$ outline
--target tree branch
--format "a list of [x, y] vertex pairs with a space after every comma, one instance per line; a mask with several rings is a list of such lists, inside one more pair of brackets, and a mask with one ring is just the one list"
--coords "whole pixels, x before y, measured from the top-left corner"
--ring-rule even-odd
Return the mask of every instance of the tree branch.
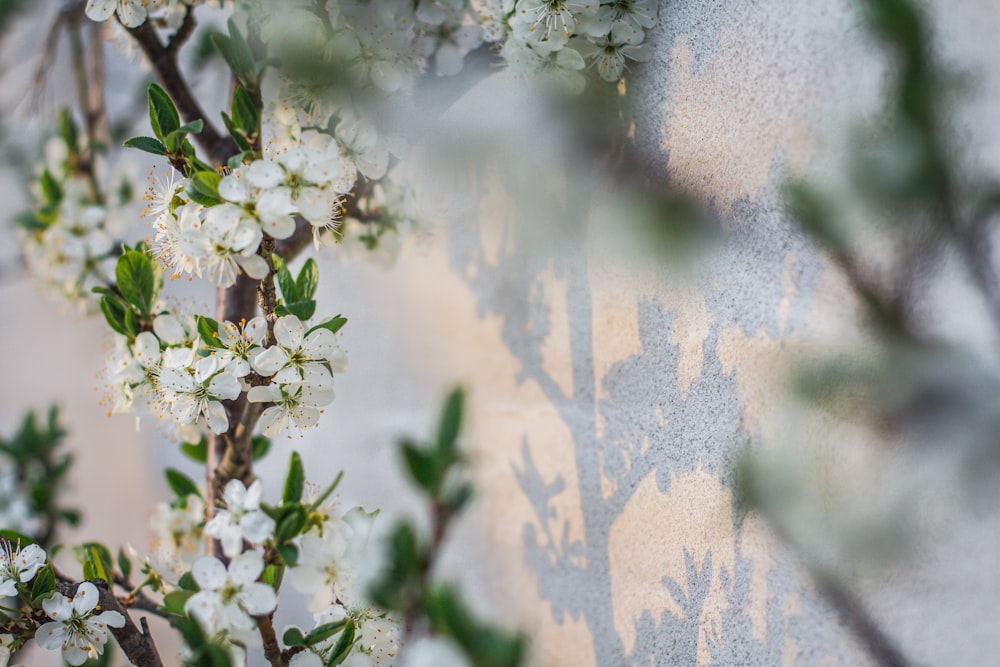
[[[99, 591], [99, 606], [102, 611], [116, 611], [125, 618], [125, 625], [121, 628], [108, 627], [130, 662], [138, 667], [164, 667], [145, 618], [140, 619], [142, 630], [138, 627], [129, 615], [127, 610], [109, 588], [107, 583], [102, 578], [90, 581]], [[68, 597], [74, 597], [79, 584], [60, 581], [56, 585], [57, 591]]]
[[163, 45], [149, 21], [135, 28], [127, 29], [149, 60], [165, 90], [172, 99], [186, 123], [201, 119], [205, 122], [202, 132], [193, 136], [209, 155], [210, 160], [218, 165], [224, 164], [229, 157], [239, 152], [231, 138], [218, 133], [193, 95], [178, 67], [177, 60], [177, 50], [184, 40], [173, 39], [168, 47]]
[[272, 621], [272, 615], [257, 617], [258, 627], [263, 643], [265, 657], [273, 667], [286, 667], [287, 664], [279, 644], [278, 643]]

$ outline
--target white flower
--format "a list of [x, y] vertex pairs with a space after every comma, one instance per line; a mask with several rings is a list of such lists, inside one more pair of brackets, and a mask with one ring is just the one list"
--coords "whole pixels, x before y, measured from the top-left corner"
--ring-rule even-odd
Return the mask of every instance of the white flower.
[[187, 185], [187, 178], [175, 178], [176, 172], [172, 169], [161, 176], [150, 175], [150, 185], [142, 196], [143, 200], [149, 202], [142, 212], [142, 216], [148, 216], [155, 219], [162, 215], [172, 213], [176, 204], [180, 203], [176, 199], [180, 193], [184, 192]]
[[245, 552], [233, 558], [227, 568], [215, 557], [207, 556], [196, 561], [191, 572], [201, 590], [189, 598], [184, 610], [206, 625], [211, 633], [221, 630], [252, 631], [257, 625], [251, 617], [270, 613], [275, 609], [277, 602], [275, 591], [271, 586], [256, 581], [265, 567], [261, 552], [255, 550]]
[[[314, 615], [314, 621], [317, 626], [349, 619], [355, 627], [355, 640], [351, 652], [342, 664], [348, 667], [381, 667], [393, 664], [397, 649], [395, 634], [397, 622], [387, 617], [386, 612], [364, 607], [347, 606], [337, 603]], [[314, 646], [311, 649], [319, 655], [326, 655], [337, 643], [340, 637], [340, 632]], [[304, 662], [307, 666], [312, 663]]]
[[40, 568], [44, 566], [46, 558], [46, 552], [37, 545], [32, 544], [22, 549], [14, 547], [11, 543], [5, 540], [0, 540], [0, 597], [12, 597], [17, 595], [17, 583], [26, 583], [32, 580]]
[[116, 11], [123, 25], [129, 28], [134, 28], [146, 21], [148, 0], [88, 0], [85, 9], [86, 14], [92, 21], [103, 22], [110, 18]]
[[193, 494], [186, 497], [182, 504], [162, 502], [158, 504], [150, 520], [150, 527], [154, 532], [158, 554], [171, 568], [177, 561], [189, 564], [194, 561], [194, 557], [201, 554], [203, 541], [200, 525], [204, 518], [204, 501], [198, 496]]
[[267, 329], [266, 320], [262, 317], [258, 316], [247, 322], [242, 322], [238, 325], [228, 321], [220, 322], [218, 328], [218, 342], [225, 350], [215, 352], [225, 370], [240, 379], [251, 373], [250, 358], [262, 349], [257, 345], [265, 337]]
[[300, 546], [301, 556], [298, 565], [290, 570], [292, 584], [297, 591], [304, 593], [312, 593], [307, 608], [313, 612], [317, 612], [331, 605], [337, 597], [341, 595], [348, 576], [344, 561], [347, 550], [347, 543], [342, 529], [347, 526], [326, 526], [322, 536], [313, 534], [306, 535], [301, 539]]
[[595, 15], [585, 22], [586, 32], [593, 37], [608, 37], [611, 42], [617, 44], [640, 44], [644, 38], [644, 29], [652, 28], [655, 23], [657, 12], [657, 3], [653, 0], [614, 0], [610, 3], [601, 5]]
[[[320, 327], [307, 334], [305, 326], [294, 314], [278, 318], [274, 326], [274, 334], [277, 345], [266, 349], [252, 360], [253, 369], [264, 377], [272, 376], [272, 382], [276, 384], [307, 383], [318, 389], [332, 389], [332, 372], [342, 372], [346, 365], [346, 356], [337, 343], [336, 335], [328, 329]], [[313, 405], [324, 405], [327, 403], [309, 403]]]
[[275, 522], [260, 509], [260, 504], [263, 488], [260, 480], [254, 481], [248, 489], [240, 480], [233, 479], [228, 482], [223, 492], [224, 509], [218, 509], [213, 517], [206, 525], [204, 531], [205, 535], [220, 539], [226, 557], [233, 557], [241, 552], [244, 539], [252, 544], [259, 544], [272, 536], [275, 526]]
[[220, 287], [228, 287], [235, 284], [240, 267], [252, 278], [260, 280], [267, 276], [269, 268], [265, 260], [256, 253], [262, 239], [262, 230], [254, 218], [249, 216], [244, 209], [232, 204], [225, 203], [209, 208], [205, 218], [204, 229], [209, 239], [212, 251], [202, 262], [207, 278]]
[[[13, 648], [14, 638], [12, 634], [0, 634], [0, 667], [8, 667]], [[23, 665], [17, 665], [11, 667], [23, 667]]]
[[309, 384], [296, 383], [284, 385], [273, 384], [266, 386], [252, 387], [246, 396], [251, 403], [271, 403], [275, 404], [263, 411], [259, 420], [262, 432], [269, 437], [274, 437], [286, 428], [292, 425], [301, 429], [313, 427], [317, 424], [321, 412], [318, 408], [333, 401], [333, 388], [322, 388]]
[[609, 37], [602, 37], [592, 43], [582, 39], [578, 45], [583, 56], [591, 58], [596, 64], [601, 78], [612, 83], [620, 79], [624, 70], [626, 57], [637, 62], [648, 62], [652, 56], [652, 50], [648, 44], [629, 44], [611, 41]]
[[219, 370], [219, 358], [212, 356], [200, 359], [195, 365], [193, 374], [186, 368], [162, 368], [159, 377], [160, 386], [171, 393], [166, 402], [170, 405], [171, 415], [180, 424], [190, 424], [203, 417], [213, 433], [222, 433], [228, 430], [229, 424], [227, 413], [220, 400], [232, 400], [240, 396], [241, 390], [238, 378], [227, 372]]
[[95, 615], [94, 610], [98, 607], [99, 595], [97, 588], [89, 582], [84, 582], [79, 585], [73, 598], [67, 598], [58, 592], [42, 602], [43, 610], [53, 621], [43, 625], [36, 630], [35, 639], [38, 645], [49, 650], [62, 649], [63, 659], [72, 666], [80, 665], [90, 658], [95, 658], [101, 655], [109, 634], [108, 627], [120, 628], [125, 626], [125, 617], [117, 611], [104, 611]]

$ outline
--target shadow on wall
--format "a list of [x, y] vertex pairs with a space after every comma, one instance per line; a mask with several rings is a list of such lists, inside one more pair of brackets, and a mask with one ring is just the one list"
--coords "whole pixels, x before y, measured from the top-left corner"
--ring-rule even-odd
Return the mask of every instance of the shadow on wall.
[[[653, 474], [659, 494], [668, 494], [677, 479], [696, 473], [711, 476], [730, 497], [734, 459], [749, 440], [736, 383], [736, 369], [726, 373], [718, 355], [722, 325], [738, 325], [749, 337], [762, 330], [771, 339], [789, 333], [803, 313], [819, 270], [815, 254], [777, 209], [745, 199], [732, 206], [728, 239], [702, 266], [697, 290], [708, 305], [711, 323], [701, 346], [704, 360], [699, 375], [684, 389], [678, 381], [679, 347], [669, 342], [677, 313], [653, 297], [638, 296], [637, 325], [642, 350], [611, 365], [599, 380], [595, 369], [593, 297], [586, 239], [568, 247], [544, 242], [537, 227], [523, 222], [526, 216], [512, 216], [499, 234], [499, 248], [492, 247], [479, 226], [468, 227], [470, 207], [479, 206], [475, 195], [451, 214], [451, 265], [477, 296], [479, 317], [499, 316], [503, 343], [521, 363], [517, 381], [537, 383], [572, 435], [583, 522], [582, 540], [571, 539], [570, 520], [560, 516], [554, 501], [568, 486], [562, 475], [547, 480], [533, 460], [530, 436], [524, 432], [521, 461], [512, 464], [513, 472], [536, 517], [523, 525], [525, 559], [537, 576], [539, 596], [550, 603], [554, 622], [583, 618], [592, 637], [598, 665], [662, 664], [775, 665], [806, 655], [853, 665], [865, 660], [848, 654], [830, 611], [805, 583], [798, 568], [786, 562], [756, 562], [744, 552], [741, 528], [733, 520], [712, 542], [727, 544], [728, 558], [681, 543], [663, 545], [662, 550], [683, 554], [685, 577], [662, 576], [662, 586], [673, 602], [668, 609], [646, 609], [628, 620], [635, 628], [623, 638], [621, 613], [616, 621], [614, 581], [627, 574], [615, 572], [613, 528], [644, 481]], [[545, 366], [543, 348], [551, 333], [553, 309], [567, 312], [572, 380], [568, 391]], [[756, 568], [767, 568], [765, 600], [765, 637], [754, 629], [751, 583]], [[792, 316], [780, 317], [788, 259], [798, 257]], [[556, 304], [542, 282], [551, 271], [566, 284], [565, 303]], [[566, 197], [577, 208], [566, 218], [584, 220], [588, 200], [584, 194]], [[482, 193], [486, 185], [467, 174], [464, 192]], [[710, 589], [719, 591], [720, 608], [709, 609]], [[798, 600], [792, 613], [786, 603], [794, 596]]]

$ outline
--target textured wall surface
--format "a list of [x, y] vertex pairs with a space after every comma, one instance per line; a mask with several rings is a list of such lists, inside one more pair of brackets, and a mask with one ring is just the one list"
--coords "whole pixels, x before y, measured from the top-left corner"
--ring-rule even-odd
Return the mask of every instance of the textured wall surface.
[[[636, 251], [634, 235], [606, 204], [617, 193], [612, 185], [580, 179], [550, 143], [559, 133], [551, 119], [536, 122], [504, 82], [486, 82], [453, 109], [450, 130], [484, 134], [487, 126], [512, 143], [519, 160], [445, 176], [431, 193], [434, 222], [390, 270], [324, 259], [319, 312], [342, 312], [351, 319], [341, 338], [351, 362], [320, 430], [282, 444], [302, 451], [310, 477], [320, 482], [344, 467], [343, 503], [383, 507], [387, 514], [414, 512], [412, 496], [399, 486], [391, 443], [399, 433], [423, 434], [446, 387], [458, 381], [470, 389], [473, 407], [467, 436], [477, 468], [479, 502], [460, 528], [445, 571], [465, 581], [477, 607], [530, 631], [537, 665], [865, 665], [869, 659], [814, 588], [803, 567], [756, 516], [736, 517], [732, 463], [744, 446], [789, 435], [775, 421], [783, 375], [800, 355], [851, 335], [855, 310], [841, 281], [783, 214], [778, 189], [789, 176], [832, 169], [847, 120], [873, 108], [884, 69], [855, 8], [847, 1], [793, 3], [789, 0], [694, 2], [662, 1], [658, 27], [649, 35], [656, 55], [629, 87], [638, 109], [635, 140], [659, 171], [655, 177], [687, 188], [709, 201], [728, 232], [719, 247], [681, 266]], [[858, 567], [853, 585], [880, 624], [919, 664], [988, 664], [998, 655], [1000, 527], [988, 513], [951, 520], [918, 555]], [[107, 498], [87, 495], [97, 533], [107, 542], [134, 540], [157, 493], [150, 480], [162, 463], [184, 467], [171, 445], [148, 431], [134, 437], [127, 419], [95, 423], [90, 376], [53, 394], [21, 350], [34, 344], [62, 369], [99, 348], [99, 325], [74, 325], [72, 342], [44, 315], [31, 328], [0, 328], [0, 363], [23, 382], [4, 382], [0, 415], [8, 425], [25, 405], [61, 397], [80, 440], [99, 432], [119, 463], [142, 471]], [[1000, 79], [987, 68], [999, 62], [992, 38], [1000, 28], [1000, 9], [992, 1], [939, 3], [934, 12], [946, 54], [978, 76], [983, 95], [958, 118], [986, 162], [1000, 164], [1000, 133], [984, 131], [1000, 100]], [[868, 482], [856, 487], [860, 506], [879, 482], [872, 457], [859, 450], [837, 450], [827, 462], [830, 474]], [[100, 476], [107, 457], [84, 446], [77, 487], [82, 490]], [[0, 290], [4, 312], [20, 312], [35, 296], [24, 284]], [[272, 495], [279, 491], [285, 458], [277, 453], [259, 469]], [[85, 373], [94, 374], [101, 364], [84, 362]], [[145, 451], [156, 465], [142, 466]]]

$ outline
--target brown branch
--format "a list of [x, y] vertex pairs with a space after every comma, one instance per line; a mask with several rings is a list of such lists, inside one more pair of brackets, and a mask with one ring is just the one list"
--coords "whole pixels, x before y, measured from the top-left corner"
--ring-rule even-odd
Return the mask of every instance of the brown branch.
[[879, 665], [886, 667], [908, 667], [909, 662], [892, 641], [873, 620], [854, 596], [834, 576], [812, 572], [819, 591], [834, 608], [857, 639], [859, 639]]
[[197, 24], [194, 17], [193, 8], [191, 5], [185, 5], [185, 14], [181, 24], [176, 31], [170, 38], [166, 47], [167, 51], [177, 52], [180, 48], [192, 35]]
[[258, 627], [263, 643], [265, 657], [273, 667], [286, 667], [287, 663], [278, 642], [272, 621], [272, 615], [257, 617], [258, 623]]
[[239, 152], [234, 142], [229, 137], [219, 134], [209, 121], [204, 111], [192, 93], [178, 67], [177, 53], [180, 43], [175, 40], [168, 46], [163, 45], [151, 24], [147, 21], [135, 28], [127, 29], [149, 60], [166, 92], [170, 96], [184, 120], [188, 123], [198, 119], [205, 121], [202, 132], [194, 136], [196, 140], [207, 152], [211, 161], [218, 165], [223, 165], [229, 157]]

